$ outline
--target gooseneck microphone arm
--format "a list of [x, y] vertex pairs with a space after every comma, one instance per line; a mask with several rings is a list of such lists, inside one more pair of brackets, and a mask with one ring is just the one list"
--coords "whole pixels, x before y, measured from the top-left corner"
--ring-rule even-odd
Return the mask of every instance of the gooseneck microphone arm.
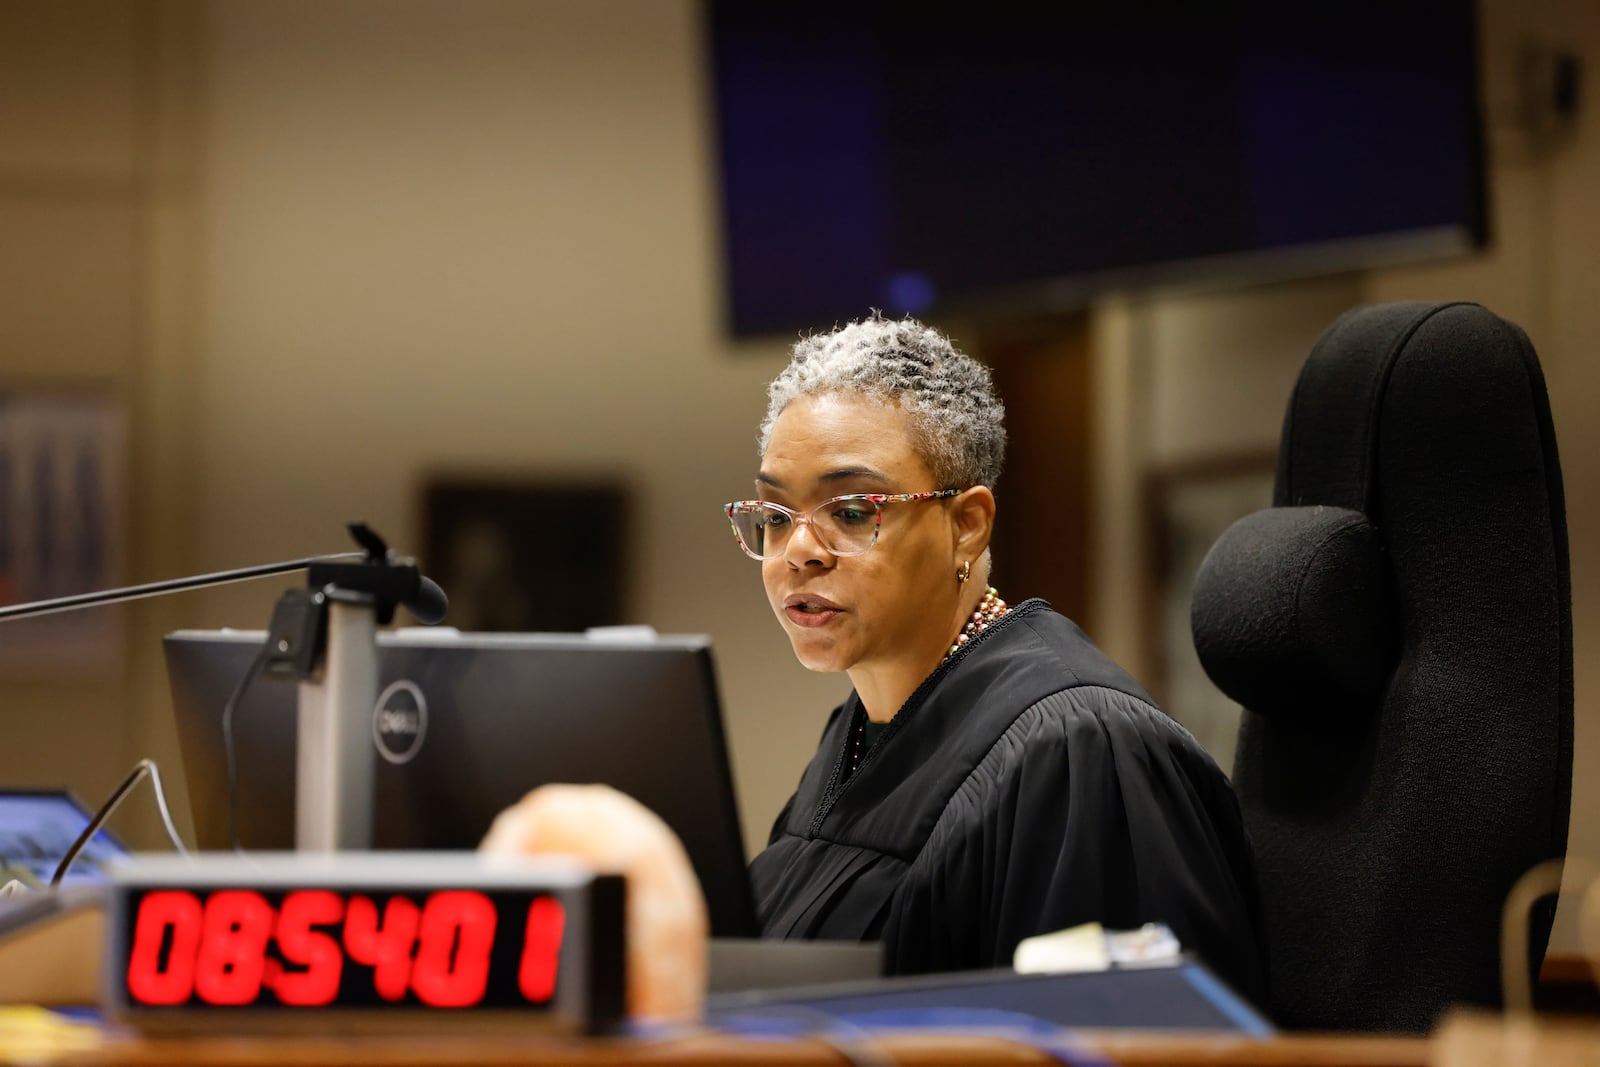
[[50, 614], [94, 606], [142, 599], [186, 590], [249, 580], [278, 574], [310, 569], [314, 565], [363, 558], [363, 552], [344, 552], [205, 574], [0, 607], [0, 620]]
[[50, 614], [296, 571], [307, 571], [307, 587], [280, 596], [261, 654], [252, 669], [299, 681], [296, 800], [296, 848], [307, 852], [370, 848], [372, 816], [373, 752], [369, 722], [377, 694], [376, 627], [390, 623], [398, 607], [404, 607], [420, 622], [431, 624], [443, 619], [448, 600], [438, 585], [422, 574], [415, 561], [392, 552], [381, 537], [362, 523], [350, 523], [347, 529], [363, 551], [338, 553], [0, 607], [0, 620]]

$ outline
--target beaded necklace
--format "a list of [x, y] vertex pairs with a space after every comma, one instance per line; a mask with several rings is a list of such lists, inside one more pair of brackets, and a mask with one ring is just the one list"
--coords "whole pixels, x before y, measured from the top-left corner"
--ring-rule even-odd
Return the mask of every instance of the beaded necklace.
[[983, 598], [946, 653], [946, 657], [954, 654], [973, 637], [984, 630], [1009, 611], [1009, 605], [999, 595], [993, 586], [986, 588]]

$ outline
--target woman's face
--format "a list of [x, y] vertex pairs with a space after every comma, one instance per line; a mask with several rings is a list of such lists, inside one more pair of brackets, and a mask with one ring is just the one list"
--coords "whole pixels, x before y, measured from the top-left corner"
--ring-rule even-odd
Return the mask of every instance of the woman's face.
[[[886, 503], [877, 543], [861, 555], [835, 557], [818, 543], [808, 523], [795, 526], [781, 556], [761, 562], [767, 597], [803, 665], [814, 671], [837, 671], [888, 666], [899, 660], [936, 658], [949, 643], [957, 604], [957, 531], [944, 501]], [[911, 419], [898, 405], [852, 396], [803, 397], [790, 403], [776, 420], [757, 480], [758, 495], [802, 513], [831, 498], [851, 493], [911, 493], [943, 489], [911, 443]]]

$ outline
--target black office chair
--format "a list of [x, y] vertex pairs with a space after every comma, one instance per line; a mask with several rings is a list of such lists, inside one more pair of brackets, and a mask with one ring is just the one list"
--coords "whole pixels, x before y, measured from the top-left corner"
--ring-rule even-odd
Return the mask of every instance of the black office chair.
[[[1546, 388], [1536, 356], [1522, 330], [1472, 303], [1407, 303], [1360, 308], [1337, 319], [1313, 347], [1290, 400], [1280, 446], [1274, 508], [1241, 519], [1213, 546], [1197, 577], [1192, 606], [1193, 633], [1203, 666], [1218, 686], [1245, 707], [1233, 780], [1257, 851], [1274, 1018], [1287, 1028], [1423, 1031], [1453, 1002], [1498, 1003], [1500, 906], [1517, 877], [1540, 861], [1565, 856], [1572, 762], [1572, 643], [1567, 541], [1562, 484]], [[1542, 960], [1553, 910], [1535, 917], [1530, 967]]]

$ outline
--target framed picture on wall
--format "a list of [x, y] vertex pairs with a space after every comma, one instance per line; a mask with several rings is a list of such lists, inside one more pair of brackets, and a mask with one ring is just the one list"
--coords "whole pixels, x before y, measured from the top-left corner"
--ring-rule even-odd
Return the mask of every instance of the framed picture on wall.
[[466, 631], [511, 632], [571, 632], [623, 622], [625, 609], [627, 498], [619, 486], [549, 484], [471, 476], [431, 478], [424, 486], [421, 499], [424, 571], [440, 583], [450, 600], [445, 624]]
[[1143, 680], [1161, 706], [1188, 729], [1226, 772], [1231, 769], [1241, 708], [1212, 684], [1195, 653], [1190, 624], [1190, 606], [1195, 576], [1208, 550], [1234, 521], [1272, 504], [1276, 460], [1274, 451], [1216, 456], [1155, 469], [1147, 478], [1144, 496], [1147, 589], [1143, 605], [1147, 674]]
[[[0, 606], [49, 599], [108, 588], [125, 581], [127, 529], [126, 477], [127, 418], [123, 403], [109, 392], [0, 392]], [[104, 606], [0, 623], [0, 671], [10, 675], [91, 675], [120, 669], [124, 647], [123, 614], [117, 606]]]

